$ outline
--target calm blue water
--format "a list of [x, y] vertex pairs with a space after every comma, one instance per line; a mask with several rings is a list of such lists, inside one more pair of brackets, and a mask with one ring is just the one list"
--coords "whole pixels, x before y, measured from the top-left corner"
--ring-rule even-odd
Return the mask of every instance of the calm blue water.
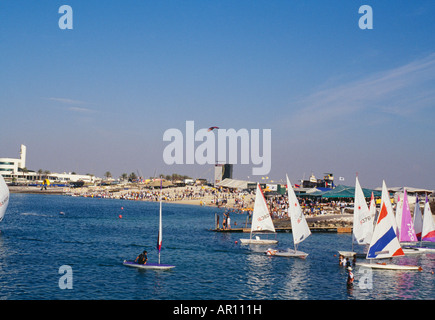
[[[157, 255], [155, 248], [158, 222], [158, 203], [41, 195], [12, 194], [7, 213], [0, 227], [0, 299], [103, 299], [212, 300], [255, 299], [280, 300], [285, 299], [336, 300], [359, 299], [435, 299], [435, 276], [431, 273], [435, 268], [435, 255], [425, 255], [405, 258], [407, 264], [416, 263], [423, 266], [424, 272], [372, 271], [372, 288], [360, 288], [357, 280], [363, 276], [358, 273], [358, 266], [354, 271], [356, 280], [353, 289], [347, 289], [345, 270], [338, 266], [336, 254], [338, 249], [350, 249], [350, 235], [315, 233], [299, 246], [301, 250], [311, 253], [306, 260], [266, 256], [234, 242], [249, 235], [238, 233], [215, 233], [208, 230], [213, 227], [215, 208], [169, 204], [164, 204], [162, 263], [175, 264], [176, 268], [170, 271], [142, 271], [122, 266], [123, 259], [133, 259], [145, 248], [148, 252], [149, 261], [156, 261]], [[63, 264], [72, 267], [72, 289], [59, 289], [59, 269]], [[281, 233], [276, 236], [280, 242], [279, 247], [292, 247], [291, 234]], [[244, 223], [245, 215], [232, 215], [232, 222]]]

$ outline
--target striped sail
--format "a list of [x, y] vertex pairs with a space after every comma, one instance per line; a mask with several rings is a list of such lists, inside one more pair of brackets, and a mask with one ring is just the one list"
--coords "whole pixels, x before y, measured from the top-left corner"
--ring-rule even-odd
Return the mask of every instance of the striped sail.
[[388, 190], [384, 179], [383, 181], [381, 199], [381, 209], [382, 207], [382, 203], [385, 203], [387, 212], [388, 212], [388, 217], [391, 221], [392, 226], [395, 233], [397, 232], [397, 225], [396, 221], [392, 207], [390, 198]]
[[394, 219], [389, 216], [390, 214], [387, 209], [386, 205], [383, 201], [381, 210], [374, 231], [373, 235], [367, 255], [367, 259], [382, 258], [389, 258], [395, 256], [403, 256], [404, 253], [401, 247], [398, 239], [395, 232], [395, 229], [392, 223]]

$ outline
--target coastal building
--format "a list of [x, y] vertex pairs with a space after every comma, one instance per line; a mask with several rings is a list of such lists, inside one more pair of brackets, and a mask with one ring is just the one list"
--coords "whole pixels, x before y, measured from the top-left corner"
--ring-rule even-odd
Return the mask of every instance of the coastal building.
[[26, 166], [26, 147], [25, 145], [21, 145], [20, 150], [20, 158], [0, 158], [0, 174], [5, 178], [13, 176], [13, 175], [18, 173], [21, 168], [21, 172]]
[[83, 181], [86, 183], [93, 183], [99, 179], [92, 175], [82, 175], [69, 172], [57, 173], [52, 173], [48, 171], [42, 172], [40, 170], [37, 172], [30, 170], [26, 167], [26, 146], [21, 144], [20, 151], [20, 158], [0, 158], [0, 173], [8, 183], [14, 182], [15, 183], [42, 183], [43, 179], [47, 179], [52, 183], [60, 183], [65, 184], [74, 182]]
[[226, 179], [232, 179], [233, 171], [233, 165], [231, 164], [215, 164], [214, 184], [215, 186], [219, 184], [222, 181]]
[[325, 175], [323, 179], [316, 179], [316, 178], [312, 172], [309, 180], [306, 180], [302, 179], [300, 185], [297, 186], [302, 186], [302, 188], [331, 188], [331, 189], [335, 188], [334, 181], [334, 177], [332, 173], [325, 173]]

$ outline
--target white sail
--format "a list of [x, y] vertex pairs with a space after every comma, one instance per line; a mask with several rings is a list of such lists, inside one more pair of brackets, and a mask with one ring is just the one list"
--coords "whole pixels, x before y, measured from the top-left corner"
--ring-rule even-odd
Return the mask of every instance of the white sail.
[[257, 187], [254, 208], [252, 218], [251, 230], [251, 234], [254, 232], [259, 232], [266, 231], [275, 232], [275, 230], [273, 222], [268, 209], [267, 204], [262, 191], [259, 184], [257, 184]]
[[287, 180], [288, 196], [288, 201], [289, 205], [288, 210], [288, 214], [291, 220], [292, 231], [294, 243], [296, 245], [306, 239], [311, 233], [305, 218], [290, 182], [288, 176], [286, 176]]
[[372, 213], [369, 209], [366, 202], [362, 189], [359, 182], [358, 177], [356, 177], [355, 190], [354, 210], [353, 225], [353, 234], [358, 244], [362, 245], [365, 244], [369, 244], [372, 237], [373, 231], [373, 220]]
[[376, 205], [373, 192], [372, 191], [370, 205], [369, 209], [372, 221], [372, 224], [375, 223], [376, 211]]
[[6, 210], [8, 206], [9, 200], [9, 190], [2, 175], [0, 173], [0, 221], [2, 221], [4, 217]]
[[423, 218], [422, 237], [422, 241], [428, 241], [435, 242], [435, 222], [434, 222], [431, 210], [427, 196], [426, 195], [426, 200], [424, 210]]
[[401, 198], [399, 194], [398, 196], [398, 200], [397, 200], [395, 217], [397, 226], [396, 233], [399, 239], [400, 239], [401, 228], [402, 220], [403, 207], [404, 203], [404, 199], [403, 197]]
[[414, 229], [418, 240], [421, 240], [422, 230], [423, 223], [423, 219], [419, 203], [418, 196], [416, 198], [416, 202], [414, 210], [413, 219]]

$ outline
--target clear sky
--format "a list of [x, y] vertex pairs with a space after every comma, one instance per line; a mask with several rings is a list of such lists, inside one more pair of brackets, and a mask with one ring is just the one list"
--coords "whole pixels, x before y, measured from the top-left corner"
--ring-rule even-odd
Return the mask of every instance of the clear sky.
[[[271, 180], [283, 180], [286, 172], [293, 182], [313, 172], [319, 179], [326, 171], [345, 178], [343, 184], [354, 185], [356, 171], [363, 187], [380, 187], [384, 178], [388, 186], [409, 186], [435, 189], [435, 4], [433, 0], [405, 1], [353, 0], [297, 1], [219, 0], [165, 1], [99, 1], [87, 0], [37, 1], [0, 0], [0, 157], [18, 157], [20, 143], [27, 145], [27, 169], [60, 172], [92, 173], [100, 177], [108, 170], [116, 177], [122, 173], [141, 172], [146, 178], [156, 173], [177, 173], [212, 179], [212, 165], [166, 165], [161, 157], [167, 142], [163, 142], [163, 133], [170, 128], [184, 130], [187, 119], [195, 121], [195, 129], [217, 126], [221, 128], [272, 129], [272, 168], [268, 176]], [[61, 30], [58, 25], [60, 6], [67, 4], [73, 8], [73, 30]], [[373, 10], [373, 30], [363, 30], [358, 27], [360, 5], [370, 5]], [[234, 178], [257, 180], [262, 178], [251, 174], [252, 165], [237, 165], [234, 171]]]

